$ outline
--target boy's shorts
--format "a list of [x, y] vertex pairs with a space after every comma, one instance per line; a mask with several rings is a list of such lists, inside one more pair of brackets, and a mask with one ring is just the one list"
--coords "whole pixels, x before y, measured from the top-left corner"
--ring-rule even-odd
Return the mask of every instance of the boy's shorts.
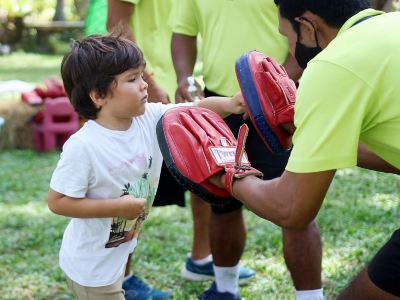
[[389, 240], [378, 252], [375, 256], [370, 263], [367, 268], [369, 277], [374, 284], [381, 289], [387, 292], [396, 296], [400, 297], [400, 229], [397, 229], [393, 234]]
[[122, 288], [122, 284], [124, 277], [123, 273], [122, 276], [114, 283], [110, 285], [98, 287], [91, 287], [83, 286], [77, 283], [72, 280], [66, 275], [67, 284], [70, 290], [73, 294], [76, 299], [81, 300], [125, 300], [124, 290]]
[[[264, 173], [263, 179], [267, 180], [281, 176], [285, 169], [290, 153], [290, 152], [282, 154], [272, 154], [258, 135], [253, 125], [250, 120], [244, 121], [242, 115], [231, 115], [224, 119], [234, 135], [237, 137], [240, 126], [245, 122], [249, 127], [249, 134], [246, 143], [246, 152], [250, 161], [252, 166]], [[212, 211], [217, 214], [223, 214], [235, 211], [242, 208], [243, 204], [239, 201], [233, 198], [232, 200], [222, 207], [216, 206], [212, 206]], [[205, 97], [216, 96], [222, 96], [206, 89], [204, 90]]]

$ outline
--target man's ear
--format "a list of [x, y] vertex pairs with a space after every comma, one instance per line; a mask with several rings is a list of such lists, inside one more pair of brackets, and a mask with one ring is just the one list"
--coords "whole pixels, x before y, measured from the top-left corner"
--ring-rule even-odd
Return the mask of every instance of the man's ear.
[[101, 108], [106, 102], [105, 98], [101, 96], [99, 92], [96, 90], [92, 90], [89, 94], [90, 97], [92, 101], [96, 107], [97, 108]]
[[300, 41], [306, 45], [310, 46], [314, 46], [316, 41], [315, 40], [315, 36], [317, 28], [316, 29], [315, 24], [313, 24], [311, 20], [309, 20], [304, 17], [298, 17], [294, 19], [296, 20], [295, 21], [299, 23], [300, 37]]

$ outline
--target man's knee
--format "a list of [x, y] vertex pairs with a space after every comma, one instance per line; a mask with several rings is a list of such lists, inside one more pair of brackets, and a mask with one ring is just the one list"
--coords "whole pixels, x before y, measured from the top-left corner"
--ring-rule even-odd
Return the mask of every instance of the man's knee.
[[363, 270], [350, 284], [341, 294], [338, 299], [378, 299], [383, 300], [396, 299], [400, 299], [400, 230], [396, 230], [389, 240], [378, 252], [369, 264], [367, 269]]
[[352, 281], [346, 289], [342, 291], [340, 295], [338, 296], [337, 300], [346, 300], [350, 299], [355, 300], [377, 300], [375, 299], [384, 300], [391, 300], [400, 299], [399, 296], [394, 295], [385, 291], [374, 284], [371, 280], [368, 274], [367, 269], [365, 269], [358, 274], [356, 278]]

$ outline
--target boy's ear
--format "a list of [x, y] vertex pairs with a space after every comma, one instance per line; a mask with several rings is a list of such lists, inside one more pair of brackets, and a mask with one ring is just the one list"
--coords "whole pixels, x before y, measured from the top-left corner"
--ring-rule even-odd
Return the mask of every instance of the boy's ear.
[[89, 94], [90, 98], [97, 108], [101, 108], [106, 102], [106, 101], [100, 94], [97, 90], [92, 90]]

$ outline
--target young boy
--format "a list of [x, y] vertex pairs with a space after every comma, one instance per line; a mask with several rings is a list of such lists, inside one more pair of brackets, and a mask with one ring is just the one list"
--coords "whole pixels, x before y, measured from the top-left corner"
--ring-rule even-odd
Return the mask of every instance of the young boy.
[[[166, 110], [175, 106], [192, 104], [164, 105], [160, 103], [147, 103], [147, 84], [144, 80], [143, 75], [145, 64], [142, 53], [135, 44], [121, 37], [110, 35], [95, 35], [73, 43], [71, 51], [65, 55], [61, 67], [61, 71], [65, 89], [76, 111], [83, 117], [90, 120], [65, 143], [60, 159], [51, 179], [48, 203], [51, 212], [72, 218], [65, 231], [60, 251], [60, 266], [66, 275], [68, 285], [77, 299], [101, 299], [114, 300], [125, 299], [122, 283], [125, 266], [129, 255], [136, 248], [138, 234], [151, 206], [157, 188], [163, 159], [157, 143], [156, 132], [156, 124]], [[244, 113], [244, 106], [242, 96], [238, 95], [232, 98], [216, 97], [204, 99], [193, 104], [212, 109], [223, 117], [233, 113]]]

